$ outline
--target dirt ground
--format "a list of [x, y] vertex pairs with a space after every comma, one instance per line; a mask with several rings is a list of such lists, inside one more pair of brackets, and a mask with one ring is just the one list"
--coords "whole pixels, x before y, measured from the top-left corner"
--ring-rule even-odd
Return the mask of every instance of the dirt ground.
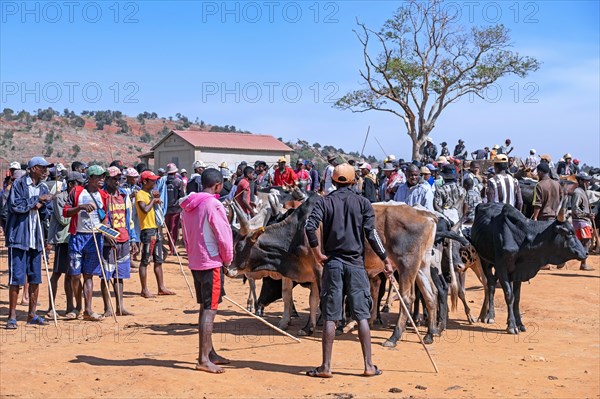
[[[246, 315], [228, 302], [223, 302], [216, 320], [214, 344], [218, 352], [232, 360], [223, 375], [212, 375], [193, 370], [198, 351], [197, 319], [198, 307], [189, 294], [175, 258], [170, 258], [164, 267], [168, 287], [177, 291], [177, 296], [144, 299], [139, 296], [139, 280], [136, 273], [125, 285], [125, 303], [136, 316], [93, 322], [59, 320], [58, 329], [52, 326], [38, 328], [25, 326], [26, 306], [18, 306], [19, 329], [15, 331], [0, 329], [0, 397], [121, 398], [176, 397], [234, 398], [361, 398], [365, 397], [404, 398], [490, 398], [497, 397], [600, 398], [600, 340], [598, 331], [600, 315], [600, 257], [595, 256], [588, 261], [595, 271], [579, 272], [577, 262], [569, 262], [567, 270], [543, 271], [522, 289], [522, 310], [527, 332], [514, 337], [505, 333], [506, 310], [501, 292], [497, 292], [497, 323], [493, 325], [468, 324], [461, 306], [451, 314], [450, 328], [429, 347], [441, 373], [436, 374], [415, 334], [409, 330], [395, 349], [379, 345], [392, 334], [390, 326], [372, 331], [374, 361], [383, 371], [383, 375], [369, 379], [361, 377], [362, 359], [356, 331], [341, 336], [335, 341], [333, 362], [334, 378], [326, 380], [307, 378], [303, 372], [321, 363], [321, 345], [319, 335], [294, 343]], [[301, 318], [294, 320], [289, 332], [295, 332], [307, 322], [308, 290], [298, 287], [293, 291]], [[478, 314], [484, 292], [469, 270], [467, 296], [474, 314]], [[227, 295], [245, 305], [247, 289], [240, 280], [227, 279]], [[0, 289], [0, 324], [5, 325], [8, 309], [8, 289]], [[268, 308], [267, 320], [276, 324], [283, 308], [280, 300]], [[7, 284], [6, 255], [0, 257], [0, 283]], [[399, 305], [396, 301], [392, 313], [384, 314], [384, 321], [390, 325], [395, 321]], [[57, 302], [58, 313], [65, 314], [64, 292], [60, 287]], [[48, 297], [44, 283], [40, 309], [47, 309]], [[96, 292], [93, 308], [100, 313], [103, 303]], [[152, 289], [156, 290], [154, 277], [149, 277]]]

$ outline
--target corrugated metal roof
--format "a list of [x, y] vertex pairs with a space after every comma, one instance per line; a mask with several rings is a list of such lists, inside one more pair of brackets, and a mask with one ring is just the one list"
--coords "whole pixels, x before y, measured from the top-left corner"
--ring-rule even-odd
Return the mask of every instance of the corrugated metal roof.
[[[172, 133], [177, 135], [195, 147], [200, 148], [237, 149], [268, 151], [290, 152], [294, 150], [272, 136], [268, 135], [249, 134], [237, 133], [212, 132], [188, 130], [184, 131], [178, 130], [173, 130]], [[157, 147], [164, 139], [155, 145], [153, 149]]]

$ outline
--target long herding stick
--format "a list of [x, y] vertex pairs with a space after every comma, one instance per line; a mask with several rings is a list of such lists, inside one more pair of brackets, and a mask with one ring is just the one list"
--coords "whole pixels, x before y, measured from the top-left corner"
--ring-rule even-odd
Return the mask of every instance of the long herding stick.
[[361, 157], [364, 157], [364, 149], [366, 145], [367, 141], [370, 131], [370, 126], [369, 124], [368, 128], [363, 146], [360, 153]]
[[264, 324], [278, 332], [290, 338], [299, 343], [303, 342], [301, 340], [282, 330], [260, 317], [256, 315], [249, 311], [241, 305], [236, 302], [228, 297], [227, 296], [223, 296], [223, 298], [239, 308], [245, 313], [260, 321]]
[[38, 228], [40, 232], [40, 236], [42, 248], [42, 253], [44, 261], [45, 269], [49, 286], [50, 296], [50, 300], [53, 316], [54, 324], [58, 329], [57, 323], [57, 319], [54, 301], [54, 296], [51, 284], [49, 271], [48, 264], [48, 260], [47, 260], [45, 247], [44, 238], [39, 210], [36, 210], [38, 224]]
[[108, 280], [104, 269], [103, 258], [100, 252], [98, 244], [96, 238], [96, 233], [93, 228], [92, 233], [92, 235], [95, 246], [99, 261], [102, 275], [106, 283], [106, 287], [108, 292], [109, 300], [109, 306], [113, 315], [114, 320], [118, 325], [118, 323], [114, 309], [112, 303], [112, 299], [110, 293], [110, 289], [109, 280]]
[[[193, 292], [183, 268], [182, 262], [168, 228], [164, 228], [167, 232], [167, 238], [168, 236], [170, 242], [173, 247], [180, 266], [180, 270], [184, 278], [184, 279], [189, 291], [192, 298], [194, 297]], [[158, 208], [155, 208], [161, 213], [163, 221], [164, 220], [166, 220], [164, 214], [162, 214], [162, 209]], [[181, 218], [181, 223], [183, 227], [184, 231], [185, 231], [185, 225], [183, 222], [183, 218]], [[187, 236], [187, 231], [186, 233]]]
[[386, 158], [388, 157], [388, 155], [385, 150], [376, 137], [375, 138], [374, 136], [375, 140], [380, 147]]
[[429, 358], [436, 372], [439, 373], [437, 366], [430, 353], [427, 347], [423, 341], [421, 336], [407, 307], [400, 293], [395, 277], [391, 276], [393, 277], [388, 277], [398, 297], [404, 312], [406, 312], [409, 320], [417, 335]]

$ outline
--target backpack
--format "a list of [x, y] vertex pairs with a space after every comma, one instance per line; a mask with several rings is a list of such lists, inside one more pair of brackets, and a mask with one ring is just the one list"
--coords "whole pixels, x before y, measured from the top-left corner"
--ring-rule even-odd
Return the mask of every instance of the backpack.
[[169, 208], [178, 207], [178, 201], [180, 198], [180, 191], [182, 186], [182, 182], [179, 178], [169, 176], [166, 180], [167, 200], [167, 207]]

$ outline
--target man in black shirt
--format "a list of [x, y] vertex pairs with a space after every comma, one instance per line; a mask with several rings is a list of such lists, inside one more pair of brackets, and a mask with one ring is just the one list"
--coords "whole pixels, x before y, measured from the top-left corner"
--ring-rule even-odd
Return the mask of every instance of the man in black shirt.
[[[308, 377], [332, 378], [331, 365], [332, 348], [335, 335], [335, 322], [342, 319], [342, 303], [344, 294], [348, 297], [348, 305], [353, 318], [358, 322], [358, 329], [365, 365], [364, 376], [376, 376], [382, 373], [371, 361], [371, 336], [368, 322], [373, 304], [371, 298], [369, 281], [364, 265], [364, 244], [365, 236], [374, 251], [384, 263], [384, 272], [390, 277], [394, 271], [375, 228], [375, 213], [369, 201], [350, 189], [355, 182], [355, 172], [353, 167], [348, 164], [341, 164], [334, 168], [332, 179], [337, 189], [318, 201], [307, 221], [306, 232], [314, 256], [318, 262], [324, 265], [321, 290], [321, 311], [324, 322], [322, 339], [323, 361], [320, 366], [307, 372]], [[321, 222], [323, 223], [323, 254], [318, 246], [318, 238], [316, 232]]]

